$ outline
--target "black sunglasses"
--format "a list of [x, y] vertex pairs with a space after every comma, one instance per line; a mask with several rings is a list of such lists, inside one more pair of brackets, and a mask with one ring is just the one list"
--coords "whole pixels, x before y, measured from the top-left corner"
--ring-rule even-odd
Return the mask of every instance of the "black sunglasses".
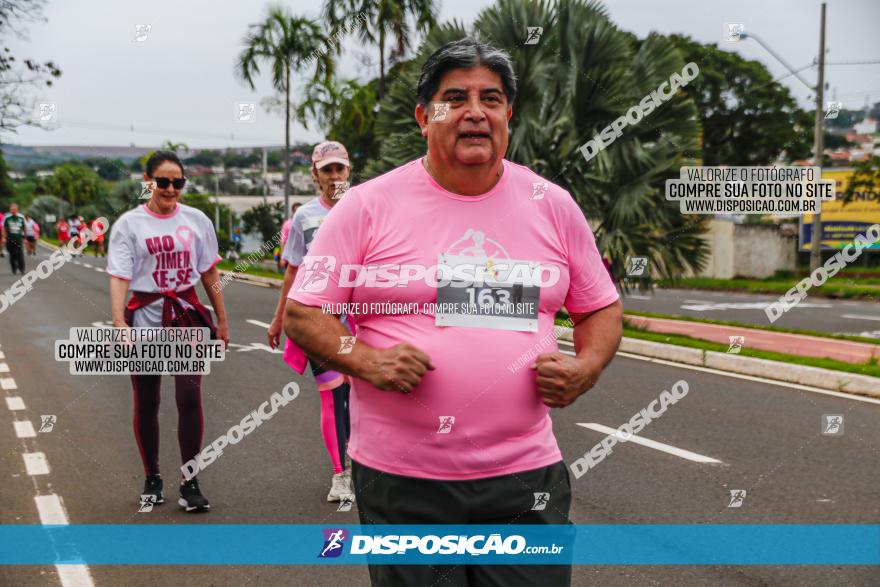
[[157, 177], [153, 178], [158, 188], [163, 189], [167, 189], [171, 185], [178, 190], [182, 189], [186, 183], [186, 178], [179, 178], [173, 179], [165, 177]]

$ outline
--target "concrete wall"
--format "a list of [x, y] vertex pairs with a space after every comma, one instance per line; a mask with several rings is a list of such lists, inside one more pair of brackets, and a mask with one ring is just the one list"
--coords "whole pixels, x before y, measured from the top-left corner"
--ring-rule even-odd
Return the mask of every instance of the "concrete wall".
[[763, 278], [770, 277], [778, 270], [796, 270], [797, 237], [782, 237], [777, 226], [769, 226], [740, 224], [735, 226], [734, 237], [735, 249], [734, 260], [734, 275], [756, 278]]
[[709, 253], [706, 265], [697, 276], [724, 279], [730, 279], [736, 276], [759, 278], [771, 277], [777, 270], [792, 270], [796, 269], [797, 237], [782, 236], [778, 227], [772, 226], [737, 224], [729, 220], [713, 219], [709, 224], [709, 230], [702, 236], [707, 242]]

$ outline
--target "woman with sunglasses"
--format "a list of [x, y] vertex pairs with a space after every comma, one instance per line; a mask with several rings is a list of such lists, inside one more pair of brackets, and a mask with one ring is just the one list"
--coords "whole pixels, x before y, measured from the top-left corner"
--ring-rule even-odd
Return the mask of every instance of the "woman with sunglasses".
[[[174, 152], [156, 151], [147, 160], [144, 180], [152, 183], [152, 195], [147, 203], [123, 214], [112, 226], [109, 246], [108, 267], [113, 323], [114, 327], [147, 327], [206, 326], [214, 330], [210, 314], [200, 302], [194, 286], [201, 282], [217, 316], [216, 337], [229, 344], [228, 325], [223, 299], [219, 287], [212, 287], [221, 280], [216, 264], [220, 259], [215, 231], [210, 219], [198, 209], [178, 203], [185, 181], [183, 164]], [[146, 475], [143, 494], [155, 496], [155, 503], [164, 503], [163, 484], [159, 469], [159, 429], [160, 375], [131, 375], [134, 392], [134, 430]], [[175, 390], [178, 413], [178, 438], [182, 464], [194, 458], [202, 448], [204, 426], [202, 408], [200, 375], [175, 375]], [[201, 493], [197, 477], [181, 480], [179, 505], [188, 512], [209, 510], [209, 502]], [[132, 296], [126, 305], [125, 299], [130, 288]]]

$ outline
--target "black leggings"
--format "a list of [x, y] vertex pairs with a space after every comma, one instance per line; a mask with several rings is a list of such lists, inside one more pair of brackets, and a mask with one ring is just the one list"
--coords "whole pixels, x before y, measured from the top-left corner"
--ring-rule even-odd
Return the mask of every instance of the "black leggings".
[[[134, 430], [146, 475], [159, 474], [159, 427], [158, 416], [160, 401], [161, 375], [131, 375], [134, 392]], [[176, 375], [175, 380], [175, 391], [178, 414], [178, 438], [182, 464], [194, 458], [199, 452], [202, 446], [204, 427], [201, 399], [201, 375]]]

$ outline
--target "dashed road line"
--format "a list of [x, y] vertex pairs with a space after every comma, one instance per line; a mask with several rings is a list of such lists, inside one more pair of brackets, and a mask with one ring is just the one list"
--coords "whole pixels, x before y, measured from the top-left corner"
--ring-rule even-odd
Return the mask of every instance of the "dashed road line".
[[23, 453], [23, 458], [27, 474], [31, 476], [42, 475], [46, 475], [50, 472], [47, 459], [43, 452], [35, 452], [31, 453]]
[[11, 397], [6, 397], [7, 408], [11, 411], [17, 411], [26, 409], [24, 402], [22, 398], [17, 396], [13, 396]]
[[17, 389], [17, 385], [14, 379], [10, 377], [0, 378], [0, 389], [5, 390], [13, 390]]
[[17, 438], [31, 438], [36, 437], [36, 433], [33, 425], [30, 420], [17, 420], [13, 422], [13, 423]]

